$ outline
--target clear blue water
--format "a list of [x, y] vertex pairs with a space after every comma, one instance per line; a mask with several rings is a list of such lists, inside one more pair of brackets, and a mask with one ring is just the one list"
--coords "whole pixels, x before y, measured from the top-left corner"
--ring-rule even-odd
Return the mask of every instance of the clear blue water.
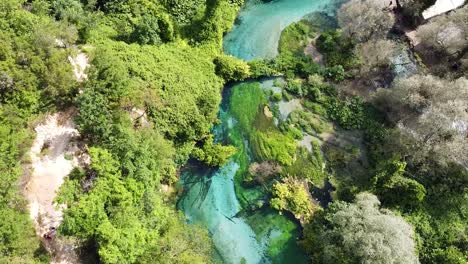
[[[224, 263], [232, 264], [238, 264], [244, 261], [248, 264], [267, 263], [289, 263], [298, 264], [306, 262], [305, 256], [301, 253], [296, 244], [297, 227], [293, 231], [289, 227], [294, 225], [289, 219], [270, 210], [265, 210], [247, 216], [238, 214], [242, 209], [235, 192], [234, 178], [239, 167], [237, 160], [232, 160], [221, 168], [215, 169], [204, 167], [197, 167], [186, 170], [180, 179], [184, 189], [184, 193], [179, 201], [178, 206], [184, 213], [189, 222], [203, 225], [207, 227], [213, 239], [217, 252]], [[225, 36], [224, 43], [225, 52], [240, 58], [247, 60], [255, 58], [273, 58], [277, 53], [277, 47], [280, 34], [285, 27], [311, 12], [323, 10], [331, 0], [277, 0], [268, 3], [254, 2], [249, 2], [239, 15], [240, 24], [236, 25], [230, 33]], [[229, 93], [225, 93], [219, 115], [221, 123], [213, 128], [217, 141], [226, 141], [229, 133], [236, 124], [228, 109]], [[278, 247], [270, 248], [282, 235], [288, 239], [279, 250], [285, 251], [277, 253]], [[282, 226], [268, 226], [271, 222]], [[229, 89], [236, 89], [235, 86]]]
[[278, 40], [283, 29], [292, 23], [299, 20], [305, 15], [314, 11], [320, 11], [328, 9], [330, 0], [274, 0], [267, 3], [259, 3], [255, 1], [248, 2], [238, 16], [238, 22], [233, 29], [224, 39], [224, 49], [226, 53], [245, 60], [250, 60], [256, 58], [272, 58], [277, 55]]

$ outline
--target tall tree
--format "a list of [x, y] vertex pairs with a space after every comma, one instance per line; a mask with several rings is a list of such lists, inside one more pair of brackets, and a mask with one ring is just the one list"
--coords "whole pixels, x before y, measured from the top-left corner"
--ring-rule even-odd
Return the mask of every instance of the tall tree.
[[428, 158], [434, 153], [438, 154], [436, 159], [443, 163], [450, 160], [468, 166], [467, 154], [468, 146], [466, 139], [468, 132], [468, 80], [463, 77], [453, 81], [442, 79], [429, 75], [425, 76], [417, 75], [396, 82], [392, 89], [381, 89], [377, 92], [376, 101], [377, 105], [387, 112], [397, 125], [400, 131], [405, 135], [413, 140], [413, 146], [409, 145], [413, 151], [411, 155], [417, 160]]
[[338, 13], [338, 22], [344, 33], [360, 42], [365, 42], [372, 38], [384, 37], [393, 26], [395, 20], [393, 15], [390, 11], [385, 9], [387, 5], [387, 1], [379, 0], [351, 0], [342, 6]]
[[376, 196], [369, 193], [361, 193], [357, 195], [354, 203], [334, 202], [321, 216], [314, 219], [306, 228], [304, 232], [305, 239], [302, 243], [310, 254], [312, 263], [364, 263], [373, 264], [377, 263], [388, 264], [393, 263], [410, 264], [419, 263], [413, 238], [414, 233], [412, 227], [401, 218], [388, 210], [379, 208], [380, 203]]

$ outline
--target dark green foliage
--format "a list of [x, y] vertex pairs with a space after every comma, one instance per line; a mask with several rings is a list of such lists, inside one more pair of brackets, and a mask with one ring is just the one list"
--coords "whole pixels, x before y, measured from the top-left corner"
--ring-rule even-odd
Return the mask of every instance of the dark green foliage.
[[461, 250], [456, 247], [452, 246], [450, 246], [445, 249], [441, 249], [439, 248], [435, 250], [434, 251], [433, 256], [433, 260], [437, 263], [457, 264], [461, 264], [466, 263], [466, 258], [467, 260], [466, 254], [464, 254]]
[[189, 37], [193, 44], [199, 45], [204, 44], [218, 51], [222, 48], [222, 39], [225, 33], [229, 31], [232, 27], [240, 6], [236, 5], [238, 1], [224, 0], [214, 0], [212, 1], [208, 1], [207, 9], [205, 13], [204, 20], [201, 24], [196, 25], [190, 33]]
[[320, 35], [316, 41], [316, 46], [321, 53], [325, 55], [326, 61], [327, 66], [331, 67], [341, 65], [345, 69], [349, 69], [353, 67], [357, 64], [357, 61], [354, 54], [353, 55], [354, 44], [351, 39], [346, 37], [338, 30], [328, 31], [324, 32]]
[[214, 137], [210, 136], [205, 139], [201, 147], [194, 148], [193, 152], [193, 156], [197, 159], [205, 163], [210, 166], [222, 166], [228, 161], [230, 157], [234, 155], [236, 151], [236, 148], [232, 146], [224, 146], [220, 144], [212, 142]]
[[321, 71], [321, 67], [313, 61], [311, 57], [303, 54], [299, 55], [295, 55], [289, 52], [284, 52], [286, 53], [282, 53], [276, 57], [274, 62], [275, 68], [279, 71], [284, 73], [288, 78], [292, 78], [296, 75], [299, 77], [304, 78], [310, 75], [319, 73]]
[[328, 116], [333, 120], [337, 121], [340, 126], [347, 129], [359, 129], [363, 127], [365, 120], [365, 106], [362, 98], [358, 97], [354, 97], [344, 100], [340, 100], [336, 98], [332, 98], [328, 101], [327, 110]]
[[[57, 20], [64, 20], [68, 21], [72, 23], [76, 23], [81, 20], [84, 15], [84, 12], [83, 7], [80, 1], [76, 0], [55, 0], [51, 1], [51, 5], [50, 6], [54, 13]], [[41, 3], [44, 4], [46, 3]]]
[[79, 111], [75, 121], [81, 133], [93, 142], [102, 142], [108, 140], [112, 132], [112, 121], [113, 117], [111, 112], [109, 109], [109, 102], [105, 96], [91, 89], [87, 89], [78, 99], [77, 103]]
[[250, 61], [249, 60], [248, 64], [250, 68], [251, 77], [253, 78], [264, 77], [274, 76], [279, 74], [279, 72], [275, 69], [274, 62], [270, 60], [266, 60], [257, 59]]
[[290, 52], [296, 54], [304, 54], [304, 49], [308, 43], [307, 44], [308, 39], [314, 37], [314, 32], [311, 23], [305, 20], [302, 20], [289, 25], [286, 29], [282, 31], [279, 42], [278, 47], [278, 51], [281, 53]]
[[131, 124], [127, 123], [116, 125], [112, 138], [111, 136], [108, 141], [103, 141], [109, 150], [118, 158], [121, 165], [122, 176], [133, 178], [143, 183], [147, 186], [154, 186], [159, 184], [159, 182], [172, 183], [176, 181], [175, 172], [174, 156], [175, 152], [172, 143], [166, 140], [157, 132], [154, 129], [146, 128], [135, 131], [131, 128]]
[[167, 15], [161, 15], [157, 16], [151, 15], [145, 15], [140, 18], [140, 23], [136, 24], [134, 29], [130, 36], [131, 42], [136, 42], [143, 45], [143, 44], [156, 45], [174, 40], [174, 29], [172, 23]]
[[286, 84], [284, 88], [287, 91], [292, 94], [303, 96], [303, 92], [302, 87], [303, 83], [301, 79], [290, 79]]
[[416, 180], [404, 177], [406, 163], [398, 161], [397, 159], [392, 159], [394, 160], [387, 161], [382, 164], [377, 174], [374, 178], [376, 192], [379, 196], [384, 204], [391, 206], [399, 205], [408, 207], [420, 205], [426, 195], [426, 191], [423, 185], [416, 181]]
[[174, 18], [178, 23], [185, 24], [190, 23], [195, 18], [197, 14], [204, 10], [206, 5], [206, 1], [200, 0], [161, 0], [162, 4], [166, 7], [168, 11]]
[[345, 79], [346, 75], [345, 71], [342, 65], [336, 65], [334, 66], [325, 68], [324, 73], [324, 77], [326, 77], [328, 79], [339, 82], [339, 81], [343, 81]]
[[148, 44], [152, 45], [159, 44], [162, 42], [160, 35], [160, 30], [159, 26], [158, 19], [152, 16], [144, 16], [139, 24], [138, 23], [132, 33], [131, 38], [136, 42], [140, 44]]

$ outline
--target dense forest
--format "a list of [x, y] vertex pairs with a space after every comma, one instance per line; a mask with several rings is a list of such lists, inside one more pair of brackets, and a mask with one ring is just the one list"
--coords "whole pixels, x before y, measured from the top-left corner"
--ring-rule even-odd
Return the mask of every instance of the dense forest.
[[[339, 8], [332, 13], [315, 12], [288, 26], [280, 34], [277, 57], [245, 61], [223, 53], [223, 38], [239, 20], [235, 19], [245, 3], [241, 0], [3, 0], [0, 6], [0, 263], [218, 263], [217, 248], [207, 228], [200, 224], [190, 224], [176, 204], [184, 189], [179, 182], [180, 175], [190, 166], [222, 167], [234, 158], [239, 166], [233, 184], [244, 215], [268, 208], [291, 219], [300, 227], [300, 234], [293, 239], [311, 263], [468, 263], [468, 5], [429, 19], [424, 20], [421, 13], [436, 2], [431, 0], [400, 0], [389, 6], [389, 1], [371, 0], [334, 1]], [[44, 219], [31, 219], [31, 202], [27, 199], [28, 183], [36, 171], [31, 153], [40, 126], [54, 113], [67, 113], [79, 134], [74, 140], [85, 161], [73, 167], [51, 203], [61, 212], [59, 226], [45, 224]], [[219, 112], [225, 89], [245, 81], [231, 91], [228, 106], [236, 123], [225, 141], [219, 139], [212, 127], [221, 123]], [[77, 78], [71, 60], [83, 53], [89, 62], [84, 79]], [[279, 102], [299, 102], [300, 106], [283, 117]], [[40, 146], [40, 158], [52, 158], [56, 153], [49, 142]], [[257, 81], [272, 78], [277, 89], [263, 89]], [[275, 264], [274, 252], [284, 241], [268, 251]], [[68, 161], [78, 158], [70, 154], [61, 154]], [[37, 226], [51, 228], [45, 235]]]

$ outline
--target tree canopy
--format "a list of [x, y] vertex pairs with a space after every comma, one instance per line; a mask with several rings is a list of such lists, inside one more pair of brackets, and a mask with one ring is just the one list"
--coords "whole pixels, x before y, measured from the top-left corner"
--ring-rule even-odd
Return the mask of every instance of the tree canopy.
[[305, 231], [305, 240], [307, 244], [307, 248], [311, 253], [311, 262], [316, 263], [419, 263], [416, 251], [416, 245], [414, 239], [414, 232], [411, 226], [400, 217], [388, 210], [379, 208], [380, 203], [376, 196], [369, 193], [362, 193], [357, 195], [354, 203], [335, 202], [326, 210], [322, 216], [312, 221]]

